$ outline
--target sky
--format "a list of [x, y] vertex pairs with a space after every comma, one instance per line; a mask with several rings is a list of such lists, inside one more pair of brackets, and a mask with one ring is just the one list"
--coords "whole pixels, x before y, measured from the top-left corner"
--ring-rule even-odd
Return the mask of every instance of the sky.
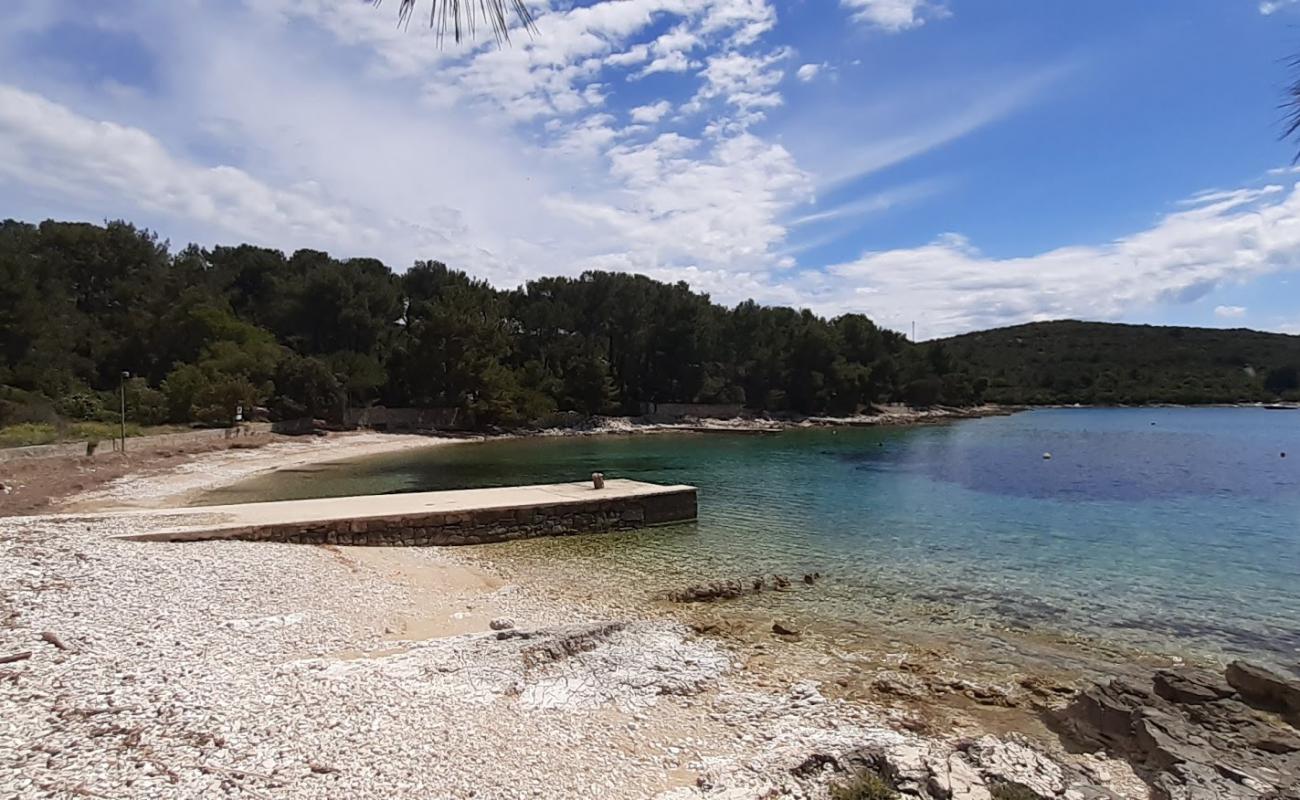
[[1300, 52], [1300, 0], [1089, 0], [1085, 2], [1000, 0], [529, 0], [537, 25], [500, 48], [486, 30], [462, 44], [440, 40], [422, 23], [429, 0], [420, 0], [410, 26], [397, 26], [397, 0], [106, 0], [92, 4], [6, 0], [6, 24], [0, 32], [0, 218], [134, 221], [178, 246], [240, 243], [378, 257], [399, 271], [418, 259], [436, 259], [506, 288], [543, 276], [615, 269], [688, 284], [728, 305], [747, 299], [834, 314], [857, 312], [922, 339], [1042, 319], [1070, 318], [1300, 332], [1300, 173], [1292, 165], [1299, 145], [1280, 140], [1289, 55]]

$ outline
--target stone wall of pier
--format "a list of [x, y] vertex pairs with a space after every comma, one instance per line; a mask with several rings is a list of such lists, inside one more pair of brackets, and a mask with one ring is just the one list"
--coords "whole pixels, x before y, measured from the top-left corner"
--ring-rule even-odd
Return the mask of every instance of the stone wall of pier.
[[544, 536], [556, 536], [626, 530], [695, 519], [697, 512], [696, 491], [692, 488], [638, 496], [513, 508], [495, 508], [386, 517], [376, 517], [276, 524], [214, 530], [210, 538], [297, 543], [378, 546], [443, 546], [491, 543]]

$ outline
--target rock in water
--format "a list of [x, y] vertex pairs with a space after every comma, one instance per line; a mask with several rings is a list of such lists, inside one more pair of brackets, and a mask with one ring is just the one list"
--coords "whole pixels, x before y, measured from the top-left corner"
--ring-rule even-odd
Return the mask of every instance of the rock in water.
[[[738, 597], [745, 592], [745, 584], [738, 580], [725, 580], [705, 583], [691, 586], [668, 593], [668, 600], [680, 603], [707, 602]], [[754, 583], [755, 591], [761, 589], [761, 583]]]
[[490, 630], [499, 631], [511, 629], [515, 628], [515, 621], [509, 618], [498, 618], [490, 620], [489, 624]]
[[798, 630], [779, 621], [773, 623], [772, 628], [773, 633], [784, 636], [794, 636], [799, 634]]

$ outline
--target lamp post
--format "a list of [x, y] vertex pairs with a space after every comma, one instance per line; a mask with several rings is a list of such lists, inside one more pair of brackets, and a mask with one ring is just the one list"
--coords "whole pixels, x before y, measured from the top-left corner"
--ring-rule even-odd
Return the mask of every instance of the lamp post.
[[131, 377], [129, 371], [122, 371], [120, 374], [120, 424], [121, 446], [121, 452], [125, 454], [125, 441], [126, 437], [125, 428], [125, 411], [126, 407], [125, 388], [125, 381]]

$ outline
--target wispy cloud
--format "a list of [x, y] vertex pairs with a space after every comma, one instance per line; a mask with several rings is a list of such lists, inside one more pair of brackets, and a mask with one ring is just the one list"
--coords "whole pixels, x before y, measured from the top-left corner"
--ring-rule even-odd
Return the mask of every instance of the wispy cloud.
[[864, 253], [859, 259], [829, 267], [831, 280], [821, 294], [821, 306], [828, 310], [863, 310], [896, 327], [917, 319], [929, 337], [1038, 319], [1069, 317], [1112, 319], [1153, 306], [1190, 304], [1223, 286], [1243, 283], [1275, 272], [1300, 269], [1300, 185], [1282, 194], [1268, 189], [1245, 189], [1168, 214], [1151, 228], [1106, 244], [1064, 247], [1034, 255], [1012, 258], [987, 258], [968, 238], [951, 233], [919, 248]]
[[[795, 150], [805, 157], [821, 191], [829, 191], [953, 142], [1006, 118], [1035, 101], [1077, 67], [1073, 62], [1060, 62], [1008, 81], [998, 76], [974, 76], [961, 86], [952, 86], [944, 96], [952, 99], [951, 103], [919, 107], [911, 97], [901, 97], [880, 108], [870, 108], [854, 113], [839, 113], [831, 126], [821, 120], [814, 131], [794, 130], [789, 137]], [[890, 127], [873, 129], [880, 119], [892, 121]]]
[[1299, 0], [1263, 0], [1259, 4], [1258, 8], [1260, 13], [1266, 15], [1270, 15], [1287, 7], [1295, 5]]
[[929, 0], [840, 0], [842, 6], [850, 11], [854, 19], [885, 31], [895, 33], [922, 26], [928, 19], [941, 19], [950, 15], [947, 8]]

